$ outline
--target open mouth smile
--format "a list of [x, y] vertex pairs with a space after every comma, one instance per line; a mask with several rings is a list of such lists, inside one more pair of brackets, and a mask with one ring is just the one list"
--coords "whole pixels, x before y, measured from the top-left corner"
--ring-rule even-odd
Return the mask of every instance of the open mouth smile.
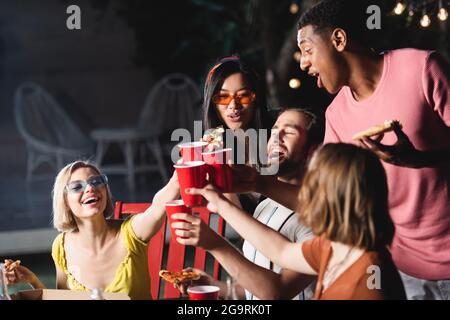
[[84, 205], [90, 205], [95, 204], [100, 200], [99, 197], [93, 196], [87, 198], [81, 202], [83, 206]]

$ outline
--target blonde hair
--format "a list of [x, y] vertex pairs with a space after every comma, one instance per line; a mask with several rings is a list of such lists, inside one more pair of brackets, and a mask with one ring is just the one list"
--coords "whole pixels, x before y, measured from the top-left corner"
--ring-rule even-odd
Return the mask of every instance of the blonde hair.
[[[66, 192], [66, 186], [69, 181], [70, 177], [74, 171], [80, 168], [90, 168], [100, 175], [101, 173], [100, 169], [93, 163], [89, 161], [84, 161], [78, 160], [67, 165], [60, 171], [56, 177], [52, 193], [53, 201], [53, 225], [58, 231], [63, 232], [74, 231], [78, 229], [74, 216], [67, 203]], [[109, 186], [106, 184], [107, 192], [107, 203], [104, 213], [105, 219], [111, 216], [113, 212], [112, 198]]]
[[394, 232], [394, 226], [388, 212], [388, 191], [385, 172], [378, 158], [370, 151], [348, 144], [325, 144], [314, 154], [303, 182], [299, 195], [299, 212], [301, 221], [312, 229], [313, 233], [318, 236], [324, 235], [330, 240], [367, 250], [373, 250], [391, 244]]

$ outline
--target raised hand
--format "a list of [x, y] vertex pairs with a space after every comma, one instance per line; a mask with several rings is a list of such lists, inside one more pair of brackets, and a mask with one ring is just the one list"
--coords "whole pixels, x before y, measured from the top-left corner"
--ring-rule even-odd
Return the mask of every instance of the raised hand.
[[203, 188], [204, 189], [193, 188], [189, 188], [184, 191], [188, 194], [195, 195], [200, 195], [204, 197], [208, 202], [207, 207], [209, 211], [218, 213], [219, 211], [219, 206], [222, 201], [229, 202], [229, 200], [219, 191], [213, 186], [213, 185], [209, 184], [208, 185]]
[[175, 222], [171, 224], [172, 229], [175, 230], [176, 238], [177, 242], [184, 245], [190, 245], [202, 248], [206, 250], [211, 250], [217, 245], [217, 241], [220, 236], [216, 233], [207, 225], [202, 221], [200, 217], [194, 215], [183, 213], [175, 213], [177, 214], [172, 214], [171, 218], [174, 220], [184, 220], [187, 222]]
[[164, 205], [165, 202], [171, 201], [176, 199], [179, 195], [179, 185], [176, 170], [174, 170], [173, 174], [168, 183], [160, 190], [156, 193], [154, 197], [152, 203], [157, 204]]

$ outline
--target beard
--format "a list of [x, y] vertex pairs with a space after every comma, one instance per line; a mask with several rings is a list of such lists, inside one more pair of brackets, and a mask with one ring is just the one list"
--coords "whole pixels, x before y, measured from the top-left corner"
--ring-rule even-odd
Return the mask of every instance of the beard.
[[278, 171], [276, 174], [277, 176], [282, 178], [285, 177], [291, 177], [302, 171], [302, 168], [304, 164], [302, 160], [298, 159], [293, 159], [289, 157], [286, 157], [281, 160], [278, 164]]

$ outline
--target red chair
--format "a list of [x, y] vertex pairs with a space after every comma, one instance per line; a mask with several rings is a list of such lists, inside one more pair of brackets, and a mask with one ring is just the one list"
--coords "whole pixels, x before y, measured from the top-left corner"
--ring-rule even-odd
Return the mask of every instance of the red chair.
[[[163, 258], [166, 230], [167, 218], [162, 227], [150, 241], [148, 249], [148, 260], [149, 272], [151, 280], [151, 294], [154, 299], [158, 299], [161, 286], [162, 280], [159, 276], [159, 272], [163, 267]], [[185, 266], [186, 250], [186, 246], [179, 244], [174, 238], [170, 237], [167, 259], [167, 264], [165, 269], [172, 271], [177, 271], [182, 270]], [[144, 212], [152, 203], [125, 203], [120, 201], [116, 201], [114, 215], [114, 219], [122, 220], [131, 214], [138, 214]], [[195, 248], [194, 267], [203, 270], [206, 268], [206, 251], [199, 248]], [[170, 285], [165, 285], [162, 295], [163, 299], [171, 299], [180, 297], [179, 291]], [[202, 220], [209, 225], [211, 219], [211, 215], [215, 214], [208, 211], [207, 208], [197, 208], [193, 211], [199, 214]], [[214, 279], [220, 279], [221, 272], [221, 268], [218, 262], [214, 258], [213, 275]], [[218, 216], [217, 234], [223, 235], [225, 227], [224, 221], [222, 217]]]

